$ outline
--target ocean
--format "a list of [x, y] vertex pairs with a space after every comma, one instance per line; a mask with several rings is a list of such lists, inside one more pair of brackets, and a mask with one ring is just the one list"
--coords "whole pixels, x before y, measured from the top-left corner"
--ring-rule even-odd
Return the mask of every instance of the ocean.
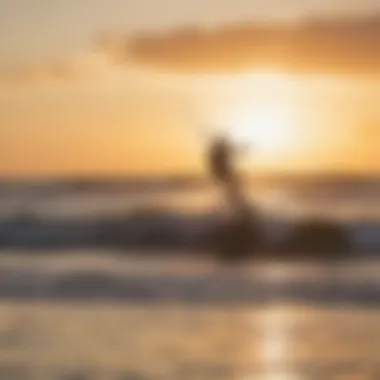
[[[74, 241], [81, 244], [94, 242], [94, 236], [99, 234], [99, 224], [108, 225], [122, 222], [123, 233], [131, 242], [143, 238], [146, 233], [155, 229], [168, 240], [181, 240], [185, 245], [200, 239], [200, 233], [208, 234], [208, 228], [218, 222], [226, 213], [227, 208], [223, 201], [223, 194], [211, 186], [183, 180], [149, 181], [95, 180], [77, 181], [14, 182], [4, 182], [0, 187], [0, 243], [7, 245], [22, 242], [27, 246], [49, 241], [49, 244]], [[323, 178], [302, 177], [294, 179], [268, 180], [245, 186], [245, 196], [251, 204], [269, 240], [280, 239], [279, 235], [287, 233], [290, 226], [296, 222], [313, 219], [324, 220], [342, 225], [352, 243], [358, 250], [367, 252], [380, 250], [380, 181], [375, 178]]]
[[[378, 183], [359, 183], [339, 185], [293, 184], [248, 189], [249, 195], [270, 229], [310, 215], [327, 218], [346, 225], [357, 244], [367, 247], [333, 261], [295, 260], [267, 260], [265, 254], [258, 260], [227, 265], [194, 251], [184, 253], [180, 245], [170, 251], [158, 244], [147, 256], [138, 247], [62, 246], [56, 242], [85, 236], [88, 241], [97, 222], [122, 217], [127, 229], [133, 228], [133, 235], [153, 224], [164, 225], [176, 235], [178, 225], [188, 232], [190, 225], [203, 226], [220, 217], [224, 209], [217, 192], [203, 188], [167, 189], [160, 186], [132, 189], [128, 186], [65, 186], [49, 184], [3, 186], [1, 193], [0, 260], [0, 379], [41, 380], [207, 379], [276, 380], [343, 379], [380, 379], [380, 260], [378, 244]], [[10, 235], [23, 245], [8, 244]], [[39, 247], [47, 238], [49, 246]], [[136, 212], [141, 216], [136, 226]]]
[[21, 257], [8, 252], [0, 258], [1, 277], [0, 292], [0, 377], [6, 379], [48, 379], [54, 380], [83, 379], [226, 379], [378, 379], [380, 374], [379, 350], [380, 346], [379, 304], [380, 288], [379, 263], [375, 261], [330, 264], [257, 262], [229, 268], [209, 260], [165, 257], [153, 258], [126, 257], [109, 252], [70, 252], [52, 256], [37, 252]]

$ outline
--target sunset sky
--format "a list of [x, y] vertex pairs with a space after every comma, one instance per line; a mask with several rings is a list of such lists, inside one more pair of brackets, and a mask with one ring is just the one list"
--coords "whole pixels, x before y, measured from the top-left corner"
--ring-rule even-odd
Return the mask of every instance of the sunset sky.
[[[323, 170], [380, 172], [380, 110], [380, 71], [376, 68], [380, 58], [380, 16], [380, 2], [373, 0], [256, 0], [0, 0], [0, 175], [135, 174], [197, 172], [202, 170], [202, 151], [213, 126], [226, 127], [232, 136], [250, 143], [255, 148], [244, 163], [248, 170], [275, 171]], [[242, 22], [271, 26], [271, 30], [249, 27], [247, 31], [235, 30]], [[256, 51], [255, 57], [244, 47], [236, 48], [242, 34]], [[330, 19], [328, 26], [317, 24], [311, 28], [311, 20]], [[359, 20], [344, 26], [337, 20], [343, 17]], [[306, 24], [302, 28], [288, 31], [289, 25]], [[310, 46], [309, 41], [317, 41], [319, 46]]]

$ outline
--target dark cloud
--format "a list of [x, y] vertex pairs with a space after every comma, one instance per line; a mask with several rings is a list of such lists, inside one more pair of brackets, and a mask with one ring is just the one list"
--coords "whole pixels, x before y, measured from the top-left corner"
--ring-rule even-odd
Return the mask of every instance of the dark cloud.
[[121, 62], [127, 62], [131, 60], [154, 67], [179, 72], [235, 71], [255, 67], [280, 67], [291, 71], [334, 72], [353, 74], [380, 74], [380, 15], [358, 19], [335, 19], [310, 21], [292, 25], [288, 24], [276, 25], [247, 23], [225, 26], [215, 30], [205, 30], [193, 28], [169, 31], [161, 34], [153, 33], [126, 38], [124, 45], [120, 40], [104, 39], [108, 42], [112, 40], [112, 47], [108, 53]]

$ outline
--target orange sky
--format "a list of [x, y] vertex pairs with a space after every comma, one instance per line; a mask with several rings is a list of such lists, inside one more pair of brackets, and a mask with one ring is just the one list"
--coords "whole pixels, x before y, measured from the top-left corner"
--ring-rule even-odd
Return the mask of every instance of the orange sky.
[[[339, 170], [380, 171], [380, 155], [377, 142], [380, 136], [378, 102], [380, 95], [380, 77], [376, 74], [365, 77], [324, 73], [291, 73], [266, 67], [239, 73], [215, 73], [187, 75], [164, 71], [159, 67], [145, 67], [136, 61], [114, 62], [108, 52], [91, 47], [95, 36], [103, 30], [142, 29], [149, 27], [166, 27], [183, 23], [185, 15], [192, 15], [192, 22], [226, 22], [240, 19], [250, 8], [249, 1], [226, 1], [219, 8], [214, 1], [205, 2], [208, 12], [200, 12], [200, 2], [186, 3], [187, 14], [174, 2], [162, 1], [172, 11], [143, 14], [143, 6], [157, 4], [148, 0], [135, 3], [134, 16], [120, 17], [121, 9], [128, 10], [132, 2], [111, 0], [108, 7], [100, 2], [91, 7], [88, 1], [57, 1], [58, 7], [48, 6], [45, 1], [35, 0], [33, 13], [24, 12], [15, 2], [6, 0], [0, 4], [0, 34], [7, 44], [0, 44], [0, 67], [6, 67], [0, 76], [0, 175], [18, 175], [128, 173], [138, 174], [191, 172], [201, 170], [203, 146], [206, 142], [207, 130], [202, 125], [221, 125], [226, 123], [231, 130], [240, 130], [243, 117], [246, 124], [264, 109], [267, 114], [284, 111], [283, 121], [277, 120], [272, 132], [283, 134], [272, 139], [280, 144], [275, 149], [259, 150], [243, 163], [253, 170]], [[290, 18], [310, 13], [339, 13], [343, 9], [358, 13], [370, 10], [373, 2], [337, 1], [329, 8], [331, 2], [292, 0], [290, 8], [266, 1], [251, 11], [260, 18], [284, 16]], [[252, 128], [272, 128], [262, 123]], [[271, 140], [266, 134], [264, 143], [269, 146]], [[51, 57], [63, 63], [52, 65]]]
[[[149, 85], [136, 80], [136, 72], [128, 74], [123, 70], [117, 74], [93, 79], [88, 83], [48, 83], [30, 86], [20, 86], [5, 90], [0, 94], [1, 124], [11, 126], [0, 131], [3, 148], [1, 152], [0, 171], [4, 173], [86, 173], [109, 172], [136, 173], [193, 171], [200, 168], [207, 129], [203, 125], [223, 125], [225, 121], [232, 130], [240, 127], [239, 122], [234, 125], [234, 114], [242, 113], [249, 121], [262, 106], [277, 113], [279, 107], [292, 114], [292, 129], [279, 131], [287, 136], [286, 150], [262, 155], [259, 150], [249, 161], [254, 169], [287, 170], [316, 169], [380, 170], [377, 142], [380, 133], [377, 103], [380, 85], [354, 80], [319, 77], [292, 76], [284, 74], [236, 76], [192, 79], [155, 75]], [[131, 85], [127, 76], [132, 75], [137, 84]]]

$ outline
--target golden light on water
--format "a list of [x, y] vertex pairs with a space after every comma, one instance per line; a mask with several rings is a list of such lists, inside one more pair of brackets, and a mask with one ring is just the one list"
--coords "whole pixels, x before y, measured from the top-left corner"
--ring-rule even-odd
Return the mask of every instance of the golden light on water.
[[248, 376], [246, 380], [301, 380], [289, 367], [288, 363], [291, 356], [292, 334], [291, 330], [292, 318], [292, 314], [282, 307], [278, 306], [276, 307], [269, 307], [263, 311], [258, 325], [260, 340], [253, 342], [253, 349], [257, 350], [257, 344], [259, 344], [259, 351], [261, 367], [261, 376]]
[[283, 367], [286, 360], [287, 346], [287, 334], [285, 323], [285, 315], [279, 310], [273, 309], [275, 310], [268, 310], [268, 312], [264, 314], [261, 327], [262, 331], [262, 361], [265, 370], [270, 375], [272, 368], [276, 368]]

